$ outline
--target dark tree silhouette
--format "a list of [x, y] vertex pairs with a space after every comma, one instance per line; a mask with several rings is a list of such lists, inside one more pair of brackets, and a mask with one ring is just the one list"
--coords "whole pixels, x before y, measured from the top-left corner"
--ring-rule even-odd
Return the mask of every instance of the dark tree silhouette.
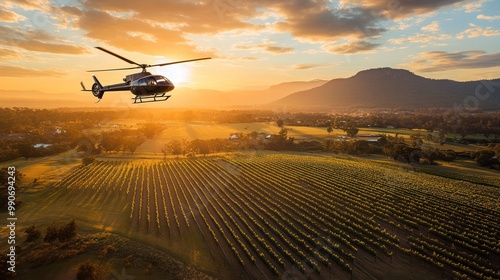
[[41, 236], [41, 234], [40, 230], [36, 229], [35, 225], [31, 225], [24, 231], [26, 234], [26, 242], [29, 243], [37, 241]]

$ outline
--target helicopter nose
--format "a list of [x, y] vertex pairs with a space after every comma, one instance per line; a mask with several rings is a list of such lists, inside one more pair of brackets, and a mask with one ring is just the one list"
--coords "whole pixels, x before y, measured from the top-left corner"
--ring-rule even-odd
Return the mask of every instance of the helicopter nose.
[[172, 91], [175, 87], [173, 84], [169, 84], [166, 88], [166, 92], [168, 92]]

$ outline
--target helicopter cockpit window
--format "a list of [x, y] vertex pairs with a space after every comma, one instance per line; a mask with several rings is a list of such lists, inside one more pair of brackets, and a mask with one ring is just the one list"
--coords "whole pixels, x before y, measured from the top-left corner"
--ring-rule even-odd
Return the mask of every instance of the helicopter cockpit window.
[[159, 84], [164, 83], [166, 83], [166, 81], [164, 77], [160, 76], [154, 76], [154, 77]]
[[155, 86], [157, 84], [156, 80], [152, 77], [148, 77], [146, 81], [147, 81], [147, 85], [150, 86]]

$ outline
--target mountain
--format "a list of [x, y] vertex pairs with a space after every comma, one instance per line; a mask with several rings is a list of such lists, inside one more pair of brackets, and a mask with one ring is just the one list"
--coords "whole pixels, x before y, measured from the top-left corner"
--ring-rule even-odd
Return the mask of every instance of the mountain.
[[[444, 108], [452, 108], [456, 105], [460, 105], [466, 108], [477, 107], [488, 110], [500, 110], [500, 79], [489, 81], [478, 81], [460, 82], [449, 80], [438, 80], [421, 77], [405, 69], [382, 68], [361, 71], [349, 78], [334, 79], [316, 88], [297, 92], [271, 103], [270, 106], [286, 106], [290, 108], [303, 109], [368, 108], [405, 108], [412, 109], [437, 107]], [[475, 96], [478, 87], [481, 91]]]
[[[179, 108], [224, 108], [238, 106], [255, 106], [271, 102], [298, 91], [305, 90], [317, 87], [327, 82], [326, 80], [315, 80], [311, 81], [304, 81], [288, 82], [274, 85], [264, 90], [248, 90], [232, 91], [228, 92], [215, 90], [201, 89], [177, 88], [168, 94], [173, 95], [166, 104], [164, 102], [143, 104], [142, 106], [154, 107]], [[94, 105], [97, 100], [90, 92], [60, 93], [49, 93], [38, 91], [4, 90], [0, 90], [0, 95], [2, 99], [1, 107], [55, 108], [64, 107], [119, 107], [130, 106], [133, 95], [129, 92], [107, 92], [102, 100], [98, 105]]]
[[73, 107], [80, 107], [89, 106], [95, 102], [94, 98], [90, 93], [84, 94], [86, 93], [48, 93], [35, 90], [0, 90], [0, 96], [3, 98], [0, 107], [17, 107], [40, 108], [50, 108]]
[[172, 92], [172, 106], [177, 107], [193, 107], [216, 108], [236, 106], [248, 106], [265, 104], [287, 96], [295, 92], [311, 89], [322, 85], [329, 81], [323, 80], [313, 80], [311, 81], [302, 81], [286, 82], [271, 86], [264, 90], [234, 90], [229, 92], [203, 89], [177, 88]]

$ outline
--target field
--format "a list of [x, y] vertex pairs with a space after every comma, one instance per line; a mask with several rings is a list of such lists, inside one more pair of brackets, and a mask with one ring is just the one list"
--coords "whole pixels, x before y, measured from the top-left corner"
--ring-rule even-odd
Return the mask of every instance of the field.
[[85, 227], [119, 234], [166, 251], [223, 279], [295, 279], [435, 279], [452, 278], [499, 279], [500, 246], [498, 242], [500, 207], [498, 203], [500, 188], [493, 175], [477, 181], [474, 176], [452, 179], [413, 171], [403, 167], [367, 159], [291, 153], [248, 152], [220, 157], [134, 161], [103, 159], [90, 165], [76, 167], [47, 191], [35, 193], [19, 213], [25, 223], [70, 217], [75, 218]]
[[[165, 129], [153, 139], [148, 139], [135, 151], [138, 153], [148, 153], [146, 154], [160, 153], [165, 144], [172, 140], [185, 140], [222, 138], [227, 139], [231, 134], [238, 133], [242, 133], [246, 134], [254, 131], [259, 133], [270, 134], [277, 134], [281, 129], [273, 122], [231, 123], [192, 122], [174, 121], [163, 121], [158, 123], [162, 124]], [[291, 126], [287, 124], [288, 136], [293, 137], [299, 141], [303, 140], [312, 141], [310, 140], [322, 141], [326, 139], [333, 139], [339, 137], [345, 137], [346, 133], [339, 129], [333, 129], [332, 133], [328, 134], [326, 127]], [[408, 138], [413, 134], [420, 133], [422, 138], [426, 139], [428, 132], [417, 130], [386, 128], [360, 128], [358, 134], [354, 139], [361, 140], [376, 140], [379, 134], [384, 134]], [[123, 128], [137, 128], [145, 121], [138, 120], [129, 122], [121, 121], [110, 121], [98, 128], [87, 129], [87, 133], [95, 133]], [[448, 142], [442, 146], [434, 143], [428, 143], [425, 141], [424, 147], [443, 149], [452, 149], [458, 152], [476, 150], [480, 146]], [[466, 138], [475, 139], [486, 139], [482, 135], [471, 135]], [[450, 134], [447, 137], [460, 139], [460, 135]], [[436, 135], [437, 131], [430, 134]]]

